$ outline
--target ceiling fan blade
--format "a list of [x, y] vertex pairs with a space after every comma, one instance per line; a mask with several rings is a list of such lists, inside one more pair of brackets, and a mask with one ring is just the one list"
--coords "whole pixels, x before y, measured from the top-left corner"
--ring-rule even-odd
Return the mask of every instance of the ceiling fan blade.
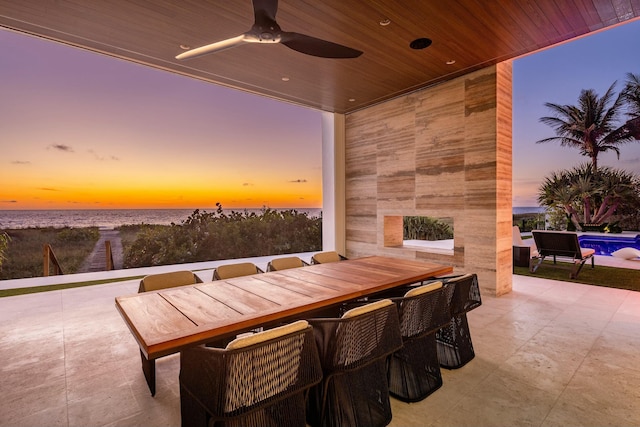
[[175, 58], [179, 60], [190, 59], [205, 55], [210, 53], [217, 52], [228, 49], [238, 46], [247, 42], [245, 39], [245, 34], [242, 35], [207, 45], [189, 50], [178, 55]]
[[361, 55], [363, 52], [346, 46], [294, 32], [283, 32], [281, 43], [292, 49], [302, 53], [314, 56], [328, 58], [355, 58]]
[[254, 15], [256, 23], [263, 22], [264, 17], [269, 21], [275, 21], [275, 17], [277, 12], [278, 6], [278, 0], [253, 0]]

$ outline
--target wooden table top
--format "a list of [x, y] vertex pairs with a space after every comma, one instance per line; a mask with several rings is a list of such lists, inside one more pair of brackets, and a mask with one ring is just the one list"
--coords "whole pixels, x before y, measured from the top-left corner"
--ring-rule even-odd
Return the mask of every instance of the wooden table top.
[[433, 263], [377, 256], [373, 256], [345, 261], [315, 265], [166, 289], [115, 298], [116, 306], [140, 346], [141, 350], [149, 360], [179, 351], [183, 348], [212, 341], [265, 325], [364, 296], [397, 286], [416, 282], [432, 277], [452, 273], [452, 267]]

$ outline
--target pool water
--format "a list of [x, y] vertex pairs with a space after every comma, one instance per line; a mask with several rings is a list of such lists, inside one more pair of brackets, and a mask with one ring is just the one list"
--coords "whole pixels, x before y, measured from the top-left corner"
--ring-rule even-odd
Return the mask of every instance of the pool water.
[[596, 255], [611, 255], [611, 253], [622, 248], [629, 247], [635, 248], [640, 250], [640, 235], [630, 236], [629, 235], [625, 236], [605, 234], [599, 235], [586, 234], [579, 237], [580, 246], [584, 248], [590, 248], [594, 249]]

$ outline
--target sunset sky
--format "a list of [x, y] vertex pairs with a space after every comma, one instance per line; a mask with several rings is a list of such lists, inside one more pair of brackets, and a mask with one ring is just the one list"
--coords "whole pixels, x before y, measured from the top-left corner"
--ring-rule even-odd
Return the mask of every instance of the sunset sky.
[[[594, 89], [601, 97], [617, 79], [616, 94], [623, 88], [627, 73], [640, 74], [640, 19], [598, 33], [515, 60], [513, 66], [513, 206], [537, 206], [537, 194], [539, 186], [550, 172], [563, 169], [569, 169], [590, 160], [574, 148], [562, 147], [556, 143], [535, 144], [539, 139], [556, 136], [552, 128], [539, 122], [539, 117], [550, 116], [550, 111], [543, 105], [547, 102], [564, 105], [576, 105], [581, 89]], [[604, 165], [640, 174], [640, 141], [620, 146], [620, 160], [613, 152], [601, 154], [598, 158], [599, 165]]]
[[281, 208], [321, 208], [321, 112], [257, 96], [28, 36], [0, 29], [0, 91], [2, 98], [0, 105], [0, 209], [211, 208], [219, 201], [226, 208], [262, 207]]
[[[0, 105], [0, 209], [211, 208], [219, 201], [226, 208], [272, 207], [321, 208], [321, 112], [222, 87], [44, 40], [0, 29], [0, 92], [3, 96]], [[513, 90], [513, 206], [535, 206], [538, 186], [551, 171], [570, 168], [588, 160], [576, 150], [553, 144], [534, 144], [539, 139], [554, 136], [552, 129], [537, 120], [549, 113], [543, 103], [576, 104], [581, 89], [594, 88], [601, 96], [616, 79], [618, 92], [623, 86], [626, 72], [640, 73], [640, 21], [635, 21], [515, 60]], [[623, 144], [619, 161], [613, 152], [600, 155], [599, 163], [640, 174], [640, 143]]]

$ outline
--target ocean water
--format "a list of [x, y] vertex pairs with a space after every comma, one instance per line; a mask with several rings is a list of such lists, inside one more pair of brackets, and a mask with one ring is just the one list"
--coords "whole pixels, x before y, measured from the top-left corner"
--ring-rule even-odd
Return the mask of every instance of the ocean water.
[[512, 214], [516, 215], [517, 214], [541, 213], [545, 213], [546, 209], [545, 207], [534, 206], [530, 206], [528, 207], [513, 207], [512, 210]]
[[[194, 209], [99, 209], [94, 210], [0, 210], [0, 229], [12, 229], [36, 227], [87, 227], [94, 226], [106, 228], [113, 228], [121, 225], [132, 224], [151, 224], [168, 225], [172, 223], [179, 224], [186, 219], [193, 213]], [[310, 209], [303, 208], [295, 210], [307, 213], [311, 217], [319, 217], [322, 209]], [[223, 212], [228, 215], [233, 211], [244, 213], [245, 209], [224, 209]], [[247, 209], [247, 211], [259, 213], [262, 209]], [[211, 209], [202, 209], [200, 211], [215, 212], [215, 208]]]

